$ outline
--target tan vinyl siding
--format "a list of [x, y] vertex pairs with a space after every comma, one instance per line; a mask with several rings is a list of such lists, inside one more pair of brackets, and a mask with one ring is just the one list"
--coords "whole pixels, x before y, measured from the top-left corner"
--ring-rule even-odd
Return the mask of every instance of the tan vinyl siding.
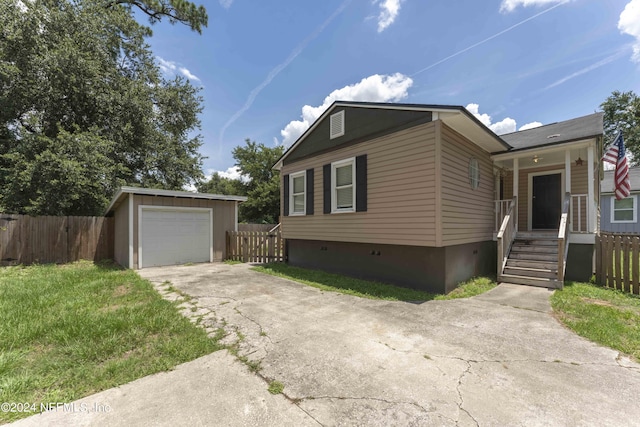
[[[435, 246], [436, 235], [435, 226], [435, 123], [427, 123], [374, 139], [298, 161], [284, 166], [281, 172], [282, 177], [288, 174], [314, 168], [314, 216], [281, 216], [284, 238], [293, 239], [319, 240], [423, 246]], [[323, 165], [363, 154], [367, 155], [368, 195], [367, 212], [360, 212], [333, 214], [323, 214]]]
[[[494, 189], [494, 181], [492, 161], [489, 154], [464, 137], [443, 124], [442, 126], [441, 193], [442, 219], [442, 245], [447, 246], [491, 240], [494, 226], [494, 209], [493, 205]], [[472, 156], [478, 160], [480, 171], [480, 178], [478, 188], [472, 189], [469, 179], [469, 163]]]
[[235, 202], [215, 200], [166, 197], [139, 195], [134, 195], [134, 268], [138, 268], [138, 213], [140, 205], [186, 207], [213, 208], [213, 261], [222, 261], [226, 255], [225, 253], [226, 243], [226, 231], [235, 229]]
[[114, 222], [115, 226], [114, 235], [114, 260], [120, 265], [126, 268], [129, 268], [129, 228], [128, 223], [129, 203], [129, 199], [127, 196], [122, 203], [116, 208], [114, 215]]

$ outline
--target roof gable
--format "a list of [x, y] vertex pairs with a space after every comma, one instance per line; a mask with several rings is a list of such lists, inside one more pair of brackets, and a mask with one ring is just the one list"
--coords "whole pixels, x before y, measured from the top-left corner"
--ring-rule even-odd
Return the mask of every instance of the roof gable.
[[[603, 194], [614, 193], [614, 169], [609, 171], [604, 171], [604, 177], [601, 183], [601, 191]], [[640, 191], [640, 167], [631, 167], [629, 170], [629, 174], [631, 189], [632, 192]]]
[[[507, 143], [490, 130], [462, 106], [413, 104], [357, 102], [335, 101], [290, 148], [285, 151], [274, 167], [278, 169], [284, 164], [288, 163], [348, 144], [361, 142], [434, 120], [439, 119], [484, 149], [489, 152], [504, 150], [511, 148]], [[345, 134], [334, 139], [330, 139], [330, 116], [341, 111], [345, 111]]]

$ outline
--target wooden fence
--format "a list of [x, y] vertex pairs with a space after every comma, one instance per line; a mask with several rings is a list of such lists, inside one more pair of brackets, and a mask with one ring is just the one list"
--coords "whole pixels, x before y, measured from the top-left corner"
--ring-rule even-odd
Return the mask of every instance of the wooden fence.
[[40, 263], [65, 263], [85, 259], [96, 261], [113, 258], [113, 250], [114, 222], [113, 218], [63, 216], [65, 217], [45, 216], [34, 217], [23, 215], [16, 215], [0, 214], [0, 265], [8, 265]]
[[226, 236], [226, 247], [227, 259], [236, 261], [249, 262], [280, 262], [285, 260], [284, 249], [284, 242], [280, 228], [272, 232], [264, 231], [227, 231]]
[[597, 283], [603, 286], [608, 287], [635, 294], [640, 294], [640, 236], [636, 235], [632, 235], [601, 233], [600, 236], [596, 236], [596, 279]]

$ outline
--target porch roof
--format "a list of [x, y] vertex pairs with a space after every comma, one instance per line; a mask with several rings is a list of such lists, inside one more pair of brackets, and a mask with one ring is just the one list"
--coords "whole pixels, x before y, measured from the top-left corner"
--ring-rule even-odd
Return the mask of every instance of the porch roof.
[[589, 115], [541, 126], [536, 128], [500, 135], [503, 140], [513, 147], [509, 152], [524, 150], [532, 148], [556, 145], [569, 142], [598, 137], [603, 135], [603, 112], [599, 112]]

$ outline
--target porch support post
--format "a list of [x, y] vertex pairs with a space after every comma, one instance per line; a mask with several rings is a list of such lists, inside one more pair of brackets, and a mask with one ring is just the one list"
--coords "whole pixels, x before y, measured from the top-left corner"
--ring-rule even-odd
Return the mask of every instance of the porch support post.
[[587, 222], [588, 232], [593, 233], [595, 232], [595, 214], [596, 216], [595, 208], [594, 173], [594, 149], [593, 145], [589, 145], [587, 149], [587, 158], [588, 180], [588, 184], [587, 211], [588, 215], [587, 218]]
[[495, 199], [493, 200], [499, 200], [501, 199], [500, 194], [500, 179], [501, 179], [499, 171], [494, 169], [494, 189]]
[[[565, 193], [567, 192], [571, 193], [571, 154], [569, 149], [565, 149]], [[563, 200], [564, 198], [564, 194], [562, 198]]]
[[[513, 162], [513, 197], [516, 197], [516, 213], [518, 210], [518, 205], [520, 202], [518, 191], [519, 185], [519, 159], [514, 157]], [[515, 224], [515, 231], [518, 231], [518, 220]]]

